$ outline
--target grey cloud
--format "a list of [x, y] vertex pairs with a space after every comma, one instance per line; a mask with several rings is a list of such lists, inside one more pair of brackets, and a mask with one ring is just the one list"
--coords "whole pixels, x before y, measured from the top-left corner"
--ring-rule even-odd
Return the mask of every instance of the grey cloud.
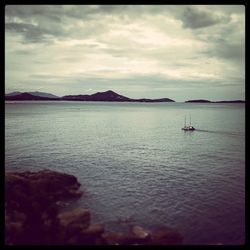
[[[5, 25], [6, 31], [11, 31], [23, 35], [23, 42], [40, 43], [51, 41], [55, 38], [61, 39], [61, 37], [68, 38], [88, 37], [94, 34], [100, 34], [107, 30], [106, 25], [102, 23], [98, 23], [98, 27], [95, 21], [86, 23], [86, 26], [79, 31], [78, 27], [73, 25], [69, 28], [68, 25], [73, 23], [75, 18], [78, 21], [85, 21], [90, 20], [90, 17], [96, 18], [93, 20], [100, 20], [93, 14], [100, 14], [99, 8], [91, 6], [77, 6], [73, 5], [61, 6], [25, 6], [7, 6], [6, 9]], [[71, 21], [67, 18], [73, 19]]]
[[[83, 20], [87, 19], [96, 18], [96, 16], [110, 15], [110, 14], [118, 16], [124, 14], [129, 16], [131, 15], [135, 17], [147, 13], [151, 15], [154, 14], [167, 12], [169, 8], [172, 11], [173, 6], [163, 5], [165, 6], [143, 5], [82, 5], [11, 5], [6, 7], [6, 15], [7, 19], [18, 17], [23, 19], [38, 18], [44, 17], [49, 18], [53, 21], [61, 21], [64, 17], [75, 18]], [[175, 10], [178, 11], [178, 9]]]
[[207, 33], [204, 37], [200, 36], [201, 40], [206, 41], [207, 41], [208, 45], [208, 48], [203, 52], [209, 56], [211, 56], [221, 58], [236, 63], [244, 63], [245, 59], [245, 36], [243, 26], [243, 24], [232, 24], [229, 26], [223, 26], [220, 30], [216, 31], [215, 29], [213, 33]]
[[9, 22], [11, 23], [6, 23], [5, 26], [6, 29], [13, 31], [20, 32], [24, 32], [30, 29], [34, 29], [35, 27], [35, 26], [31, 24], [19, 23]]
[[219, 44], [218, 46], [217, 44], [216, 52], [217, 54], [226, 59], [232, 60], [230, 59], [236, 60], [240, 60], [238, 61], [244, 60], [245, 56], [245, 49], [243, 45], [241, 44]]
[[[6, 31], [11, 31], [23, 35], [23, 42], [28, 42], [41, 43], [50, 41], [54, 38], [59, 38], [63, 35], [68, 38], [88, 37], [97, 34], [101, 34], [108, 30], [110, 24], [117, 22], [120, 20], [123, 22], [127, 20], [133, 20], [133, 22], [142, 15], [146, 13], [151, 15], [153, 14], [162, 13], [168, 10], [168, 6], [151, 6], [115, 5], [78, 5], [80, 6], [72, 5], [11, 5], [6, 7], [5, 15]], [[81, 32], [79, 32], [78, 26], [71, 25], [75, 22], [74, 21], [82, 22]], [[109, 19], [105, 20], [106, 16]]]
[[10, 31], [19, 34], [23, 35], [23, 43], [42, 43], [52, 41], [52, 38], [59, 37], [66, 34], [62, 21], [62, 6], [58, 6], [42, 5], [43, 6], [35, 5], [21, 5], [23, 6], [16, 5], [6, 6], [5, 17], [5, 28], [7, 32]]
[[18, 17], [23, 19], [36, 18], [44, 17], [49, 18], [53, 21], [61, 21], [63, 17], [78, 18], [85, 19], [90, 17], [91, 15], [100, 13], [101, 12], [109, 12], [112, 10], [117, 10], [118, 8], [114, 6], [109, 6], [103, 7], [105, 6], [81, 5], [12, 5], [6, 7], [6, 17], [11, 18]]
[[210, 14], [204, 11], [200, 11], [200, 10], [189, 7], [187, 7], [184, 11], [181, 17], [182, 23], [183, 21], [183, 27], [187, 28], [196, 29], [210, 26], [215, 24], [221, 21], [218, 17], [213, 16], [212, 13]]
[[28, 18], [36, 16], [45, 16], [48, 18], [50, 18], [57, 21], [60, 21], [60, 16], [62, 12], [63, 9], [62, 6], [58, 5], [55, 6], [51, 5], [8, 5], [10, 6], [6, 6], [6, 11], [5, 9], [6, 17], [10, 18], [15, 17], [24, 18]]
[[56, 30], [49, 28], [41, 27], [41, 26], [28, 23], [21, 23], [11, 22], [7, 22], [5, 25], [5, 29], [8, 31], [10, 31], [22, 34], [23, 35], [26, 42], [34, 42], [32, 43], [41, 42], [45, 42], [49, 41], [52, 37], [59, 36], [63, 35], [64, 33], [60, 29]]
[[126, 8], [125, 6], [117, 5], [99, 5], [97, 9], [99, 13], [99, 11], [110, 13], [113, 12], [116, 12], [124, 8]]
[[[231, 22], [231, 13], [237, 13], [241, 7], [241, 6], [232, 7], [226, 6], [224, 14], [228, 13], [229, 14], [217, 19], [211, 14], [211, 22], [208, 21], [206, 25], [210, 24], [210, 26], [216, 23], [221, 23], [212, 29], [214, 30], [203, 29], [201, 30], [196, 30], [194, 25], [198, 24], [198, 19], [194, 19], [191, 23], [193, 26], [193, 34], [195, 34], [196, 38], [206, 43], [206, 48], [200, 53], [209, 57], [215, 57], [233, 63], [241, 65], [245, 63], [245, 37], [244, 24], [243, 13], [237, 17], [239, 18], [237, 22]], [[205, 20], [207, 19], [205, 12], [204, 14]], [[212, 11], [212, 8], [209, 10]]]
[[241, 65], [245, 63], [245, 48], [244, 44], [240, 43], [230, 42], [226, 42], [222, 40], [224, 42], [217, 42], [212, 44], [209, 48], [202, 52], [207, 56], [211, 57], [215, 57], [230, 61], [232, 63], [239, 64]]
[[[87, 15], [87, 17], [99, 15], [103, 15], [107, 14], [107, 15], [111, 14], [120, 15], [126, 14], [127, 15], [132, 15], [136, 13], [138, 15], [142, 13], [149, 12], [152, 14], [152, 6], [148, 6], [138, 5], [137, 6], [131, 5], [95, 5], [97, 6], [90, 5], [86, 6], [82, 5], [84, 6], [79, 6], [63, 7], [68, 10], [66, 14], [77, 17], [83, 17]], [[162, 9], [158, 8], [157, 12], [162, 11], [160, 10]]]

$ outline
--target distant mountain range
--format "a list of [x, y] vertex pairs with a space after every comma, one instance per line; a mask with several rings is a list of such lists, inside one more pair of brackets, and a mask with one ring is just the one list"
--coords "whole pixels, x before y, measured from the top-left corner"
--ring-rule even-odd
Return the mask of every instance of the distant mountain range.
[[[39, 92], [37, 95], [37, 92], [28, 92], [20, 93], [22, 92], [16, 93], [18, 92], [12, 92], [12, 93], [5, 95], [5, 100], [18, 100], [22, 101], [31, 100], [59, 100], [62, 98], [58, 97], [57, 97], [51, 94], [43, 93]], [[34, 94], [31, 94], [32, 93]]]
[[23, 94], [27, 94], [37, 97], [53, 98], [61, 98], [52, 94], [41, 92], [36, 91], [34, 92], [20, 92], [16, 91], [18, 92], [14, 92], [4, 95], [10, 97], [21, 95]]
[[[5, 100], [15, 100], [19, 101], [34, 100], [46, 100], [63, 101], [61, 100], [70, 101], [94, 101], [117, 102], [175, 102], [175, 101], [168, 98], [152, 99], [143, 98], [139, 99], [134, 99], [121, 95], [118, 94], [111, 90], [107, 90], [109, 91], [102, 92], [98, 92], [94, 94], [90, 95], [67, 95], [60, 97], [49, 93], [39, 92], [38, 91], [32, 92], [13, 92], [5, 95]], [[189, 100], [184, 102], [187, 103], [245, 103], [245, 101], [243, 100], [216, 101], [211, 101], [202, 99], [197, 99], [193, 100]]]
[[97, 101], [118, 102], [175, 102], [175, 101], [168, 98], [152, 99], [148, 99], [144, 98], [140, 99], [132, 99], [118, 94], [111, 90], [109, 90], [105, 92], [98, 92], [94, 94], [90, 95], [68, 95], [60, 97], [48, 93], [38, 92], [13, 92], [5, 95], [5, 100], [37, 100], [54, 100], [81, 101]]

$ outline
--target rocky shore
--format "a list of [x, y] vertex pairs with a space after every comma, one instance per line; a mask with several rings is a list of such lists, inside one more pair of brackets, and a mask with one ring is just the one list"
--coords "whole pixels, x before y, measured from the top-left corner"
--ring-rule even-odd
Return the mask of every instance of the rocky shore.
[[5, 244], [8, 245], [181, 245], [183, 238], [178, 232], [164, 228], [160, 228], [159, 230], [151, 231], [138, 225], [134, 225], [130, 227], [127, 233], [119, 232], [107, 232], [103, 224], [91, 224], [91, 214], [89, 210], [85, 208], [78, 208], [68, 211], [62, 211], [61, 204], [66, 201], [80, 198], [84, 194], [80, 189], [80, 184], [75, 176], [48, 170], [44, 170], [37, 172], [11, 172], [5, 174]]

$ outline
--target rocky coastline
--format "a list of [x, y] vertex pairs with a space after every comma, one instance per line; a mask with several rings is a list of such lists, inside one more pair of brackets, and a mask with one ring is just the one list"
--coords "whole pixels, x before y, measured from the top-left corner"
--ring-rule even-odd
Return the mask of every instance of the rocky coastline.
[[151, 231], [138, 225], [134, 225], [129, 228], [127, 233], [121, 232], [110, 232], [105, 230], [105, 225], [101, 224], [91, 224], [91, 212], [87, 209], [81, 207], [66, 211], [62, 211], [61, 204], [66, 201], [78, 199], [84, 194], [80, 189], [81, 185], [75, 176], [49, 170], [43, 170], [36, 172], [5, 172], [5, 244], [8, 245], [181, 245], [183, 240], [182, 236], [179, 232], [165, 228], [160, 228], [157, 230]]

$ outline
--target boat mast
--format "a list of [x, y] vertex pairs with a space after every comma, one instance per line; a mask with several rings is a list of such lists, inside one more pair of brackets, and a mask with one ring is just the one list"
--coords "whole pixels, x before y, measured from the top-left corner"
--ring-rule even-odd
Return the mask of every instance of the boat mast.
[[191, 113], [190, 115], [190, 127], [191, 125]]
[[185, 122], [184, 127], [186, 127], [186, 114], [185, 117]]

